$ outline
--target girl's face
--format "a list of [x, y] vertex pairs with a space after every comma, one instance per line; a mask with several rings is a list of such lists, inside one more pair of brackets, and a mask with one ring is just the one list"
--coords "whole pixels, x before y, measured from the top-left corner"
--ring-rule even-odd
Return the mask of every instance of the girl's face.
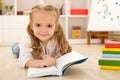
[[53, 36], [57, 26], [56, 22], [56, 18], [52, 13], [44, 11], [39, 11], [41, 12], [37, 12], [33, 14], [32, 18], [31, 27], [35, 36], [43, 42], [47, 42], [46, 41], [48, 42], [49, 39]]

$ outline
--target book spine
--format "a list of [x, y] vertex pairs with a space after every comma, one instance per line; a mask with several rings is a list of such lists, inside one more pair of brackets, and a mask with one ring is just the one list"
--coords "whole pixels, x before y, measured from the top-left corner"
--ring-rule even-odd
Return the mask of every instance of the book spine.
[[88, 15], [88, 9], [71, 9], [71, 15]]
[[102, 54], [120, 54], [120, 51], [102, 51]]
[[110, 43], [112, 44], [105, 44], [105, 48], [120, 48], [120, 44], [114, 44]]
[[102, 48], [102, 51], [119, 51], [120, 53], [120, 48]]
[[105, 58], [120, 58], [120, 54], [102, 54], [102, 57]]
[[120, 48], [120, 41], [107, 40], [105, 43], [105, 47], [108, 48]]
[[103, 65], [106, 66], [104, 65], [109, 66], [120, 66], [120, 60], [105, 60], [99, 59], [98, 62], [99, 65]]
[[120, 66], [100, 66], [101, 69], [105, 69], [112, 70], [120, 70]]

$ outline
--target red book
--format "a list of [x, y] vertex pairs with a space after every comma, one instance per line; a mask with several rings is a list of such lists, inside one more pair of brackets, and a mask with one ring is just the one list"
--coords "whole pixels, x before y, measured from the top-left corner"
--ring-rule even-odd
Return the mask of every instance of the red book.
[[88, 9], [71, 9], [71, 15], [88, 15]]
[[108, 40], [105, 42], [105, 48], [120, 48], [120, 41], [116, 41]]

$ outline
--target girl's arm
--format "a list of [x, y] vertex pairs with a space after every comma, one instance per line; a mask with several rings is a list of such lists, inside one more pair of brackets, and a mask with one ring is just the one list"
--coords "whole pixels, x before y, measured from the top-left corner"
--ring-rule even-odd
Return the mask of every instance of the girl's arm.
[[26, 68], [33, 67], [37, 68], [40, 67], [44, 67], [44, 62], [43, 64], [42, 60], [38, 59], [31, 59], [27, 61], [25, 65]]

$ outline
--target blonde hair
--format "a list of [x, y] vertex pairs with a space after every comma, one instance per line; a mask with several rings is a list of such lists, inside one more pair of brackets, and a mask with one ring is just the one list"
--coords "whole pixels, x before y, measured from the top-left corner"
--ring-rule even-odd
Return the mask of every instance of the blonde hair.
[[[58, 21], [59, 17], [59, 13], [57, 8], [55, 6], [51, 5], [37, 5], [33, 7], [31, 12], [30, 15], [30, 20], [32, 20], [32, 17], [35, 12], [45, 11], [49, 11], [49, 12], [53, 13], [53, 14], [56, 18], [56, 22], [57, 24], [58, 22], [58, 26], [57, 31], [56, 30], [52, 38], [56, 39], [58, 44], [60, 48], [60, 52], [62, 55], [66, 53], [71, 52], [72, 48], [71, 47], [66, 39], [66, 38], [61, 25], [60, 26], [60, 22], [59, 24]], [[30, 26], [30, 23], [27, 28], [27, 31], [31, 39], [31, 48], [33, 49], [32, 54], [35, 58], [36, 57], [40, 55], [43, 50], [42, 46], [40, 45], [40, 41], [34, 34]]]

